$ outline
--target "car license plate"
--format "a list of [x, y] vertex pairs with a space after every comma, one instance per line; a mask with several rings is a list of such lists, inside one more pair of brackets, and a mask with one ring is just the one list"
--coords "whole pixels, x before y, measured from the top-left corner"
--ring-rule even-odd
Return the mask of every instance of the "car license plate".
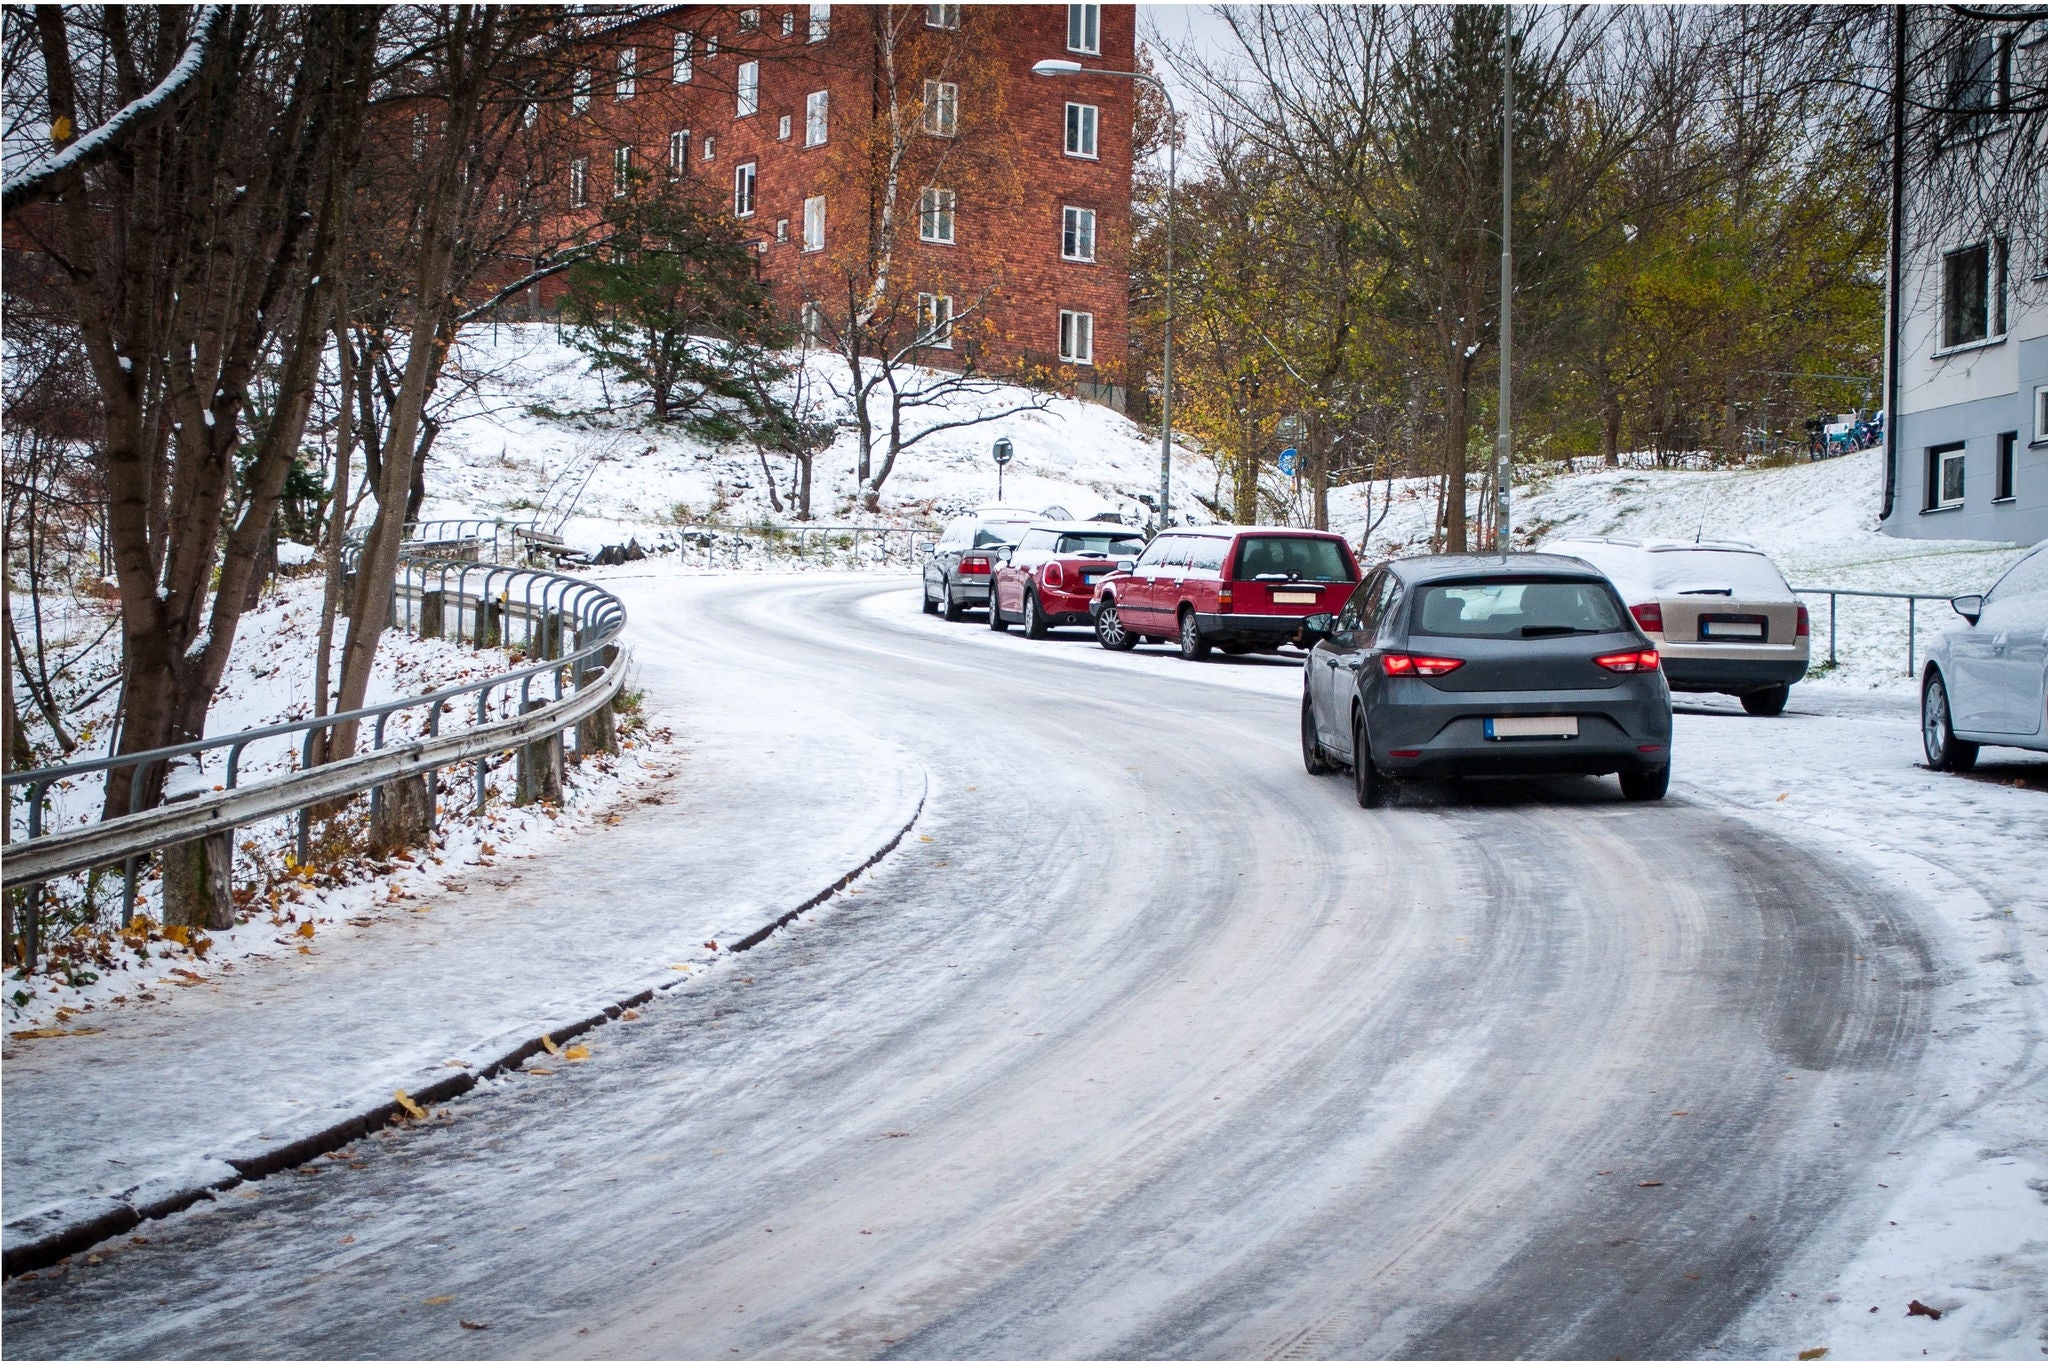
[[1082, 578], [1085, 585], [1092, 585], [1098, 582], [1104, 574], [1100, 573], [1084, 573]]
[[1540, 738], [1574, 738], [1579, 732], [1577, 716], [1519, 716], [1489, 718], [1485, 720], [1485, 737], [1490, 740], [1502, 740]]
[[1319, 593], [1314, 591], [1281, 591], [1277, 590], [1271, 593], [1274, 604], [1311, 604], [1319, 602]]
[[1720, 621], [1704, 621], [1701, 626], [1702, 637], [1734, 637], [1760, 639], [1765, 635], [1763, 625], [1752, 622]]

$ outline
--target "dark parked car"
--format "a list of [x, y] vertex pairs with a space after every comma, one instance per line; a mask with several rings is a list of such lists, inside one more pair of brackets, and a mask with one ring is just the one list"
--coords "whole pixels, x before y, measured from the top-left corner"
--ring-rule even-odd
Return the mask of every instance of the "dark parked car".
[[1964, 622], [1949, 627], [1932, 647], [1923, 673], [1922, 744], [1930, 768], [1965, 772], [1973, 767], [1983, 744], [2048, 751], [2048, 542], [2043, 542], [2006, 572], [1985, 594], [1959, 596], [1951, 603]]
[[993, 582], [988, 624], [998, 632], [1017, 622], [1028, 637], [1042, 638], [1051, 627], [1092, 624], [1089, 606], [1096, 583], [1113, 572], [1115, 559], [1130, 559], [1144, 551], [1145, 540], [1143, 532], [1117, 524], [1066, 521], [1031, 525], [1013, 549], [1001, 551]]
[[1336, 609], [1358, 580], [1358, 564], [1343, 536], [1321, 531], [1220, 525], [1164, 531], [1134, 560], [1119, 564], [1120, 572], [1103, 580], [1091, 607], [1099, 643], [1109, 650], [1127, 650], [1146, 638], [1177, 642], [1183, 658], [1199, 660], [1217, 646], [1229, 654], [1274, 650], [1297, 639], [1304, 616]]
[[1314, 642], [1305, 670], [1300, 732], [1304, 763], [1316, 775], [1350, 764], [1360, 805], [1379, 807], [1398, 778], [1475, 775], [1619, 774], [1623, 794], [1630, 799], [1661, 799], [1668, 786], [1672, 724], [1670, 694], [1655, 651], [1605, 576], [1579, 559], [1540, 554], [1437, 556], [1391, 561], [1371, 572], [1335, 615], [1313, 615], [1303, 626]]
[[968, 609], [987, 605], [993, 572], [1001, 550], [1015, 544], [1032, 521], [1042, 518], [1039, 512], [1009, 507], [984, 507], [975, 514], [950, 520], [923, 567], [923, 612], [942, 613], [947, 620], [959, 621]]

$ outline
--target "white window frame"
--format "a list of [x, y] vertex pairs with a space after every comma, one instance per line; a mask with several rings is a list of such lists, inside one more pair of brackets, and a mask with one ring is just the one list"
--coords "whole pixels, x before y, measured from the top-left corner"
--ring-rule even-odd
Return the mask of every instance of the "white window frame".
[[694, 70], [693, 52], [694, 46], [694, 35], [691, 31], [679, 30], [673, 35], [672, 83], [686, 83], [692, 80]]
[[617, 82], [615, 89], [615, 97], [618, 102], [629, 102], [635, 95], [637, 88], [636, 72], [637, 64], [637, 50], [629, 46], [619, 52]]
[[805, 198], [803, 206], [803, 231], [802, 248], [805, 253], [821, 252], [825, 247], [826, 211], [826, 198], [822, 194]]
[[589, 109], [592, 100], [593, 78], [591, 70], [578, 68], [572, 79], [572, 90], [571, 107], [572, 115], [580, 115]]
[[536, 125], [538, 117], [538, 104], [532, 100], [522, 104], [520, 124], [525, 128], [531, 128]]
[[702, 148], [701, 159], [706, 160], [715, 159], [715, 153], [716, 139], [714, 135], [707, 135], [702, 141]]
[[569, 163], [569, 189], [570, 205], [572, 209], [580, 209], [587, 206], [587, 158], [576, 158]]
[[760, 9], [756, 7], [749, 7], [740, 10], [737, 19], [737, 27], [740, 32], [754, 32], [760, 29]]
[[[1946, 248], [1940, 253], [1938, 286], [1940, 299], [1937, 321], [1936, 347], [1933, 352], [1936, 357], [2004, 342], [2009, 324], [2009, 259], [2006, 238], [1995, 235], [1987, 235]], [[1980, 249], [1985, 252], [1986, 264], [1984, 335], [1949, 343], [1950, 326], [1949, 262], [1956, 257]]]
[[779, 218], [776, 223], [775, 238], [778, 243], [786, 243], [789, 239], [789, 218]]
[[735, 81], [735, 118], [743, 118], [755, 115], [759, 108], [759, 62], [751, 61], [740, 64]]
[[1099, 159], [1099, 106], [1076, 102], [1069, 102], [1065, 104], [1064, 153], [1070, 157], [1094, 160]]
[[612, 197], [617, 198], [626, 197], [630, 176], [632, 147], [626, 143], [613, 148], [613, 180]]
[[756, 162], [750, 161], [736, 165], [734, 173], [733, 215], [738, 218], [746, 218], [754, 216], [758, 206], [758, 167]]
[[928, 186], [921, 190], [919, 205], [919, 239], [924, 243], [956, 245], [956, 223], [957, 195], [954, 190]]
[[821, 90], [807, 94], [805, 106], [805, 133], [804, 146], [809, 147], [826, 145], [829, 135], [829, 91]]
[[707, 60], [715, 58], [719, 51], [719, 36], [714, 33], [706, 36], [704, 52], [704, 56]]
[[786, 38], [793, 36], [795, 28], [795, 15], [793, 10], [785, 10], [782, 15], [781, 28], [781, 36]]
[[669, 166], [672, 176], [679, 176], [686, 173], [687, 167], [689, 144], [691, 134], [689, 129], [676, 129], [669, 134]]
[[[1967, 491], [1966, 445], [1959, 443], [1952, 446], [1929, 449], [1929, 459], [1933, 480], [1928, 499], [1930, 510], [1943, 510], [1960, 508], [1965, 504]], [[1958, 479], [1961, 486], [1957, 495], [1952, 498], [1947, 495], [1947, 470], [1952, 463], [1961, 469]]]
[[2048, 444], [2048, 385], [2038, 385], [2033, 388], [2034, 412], [2034, 426], [2031, 444], [2037, 446]]
[[921, 348], [952, 349], [954, 320], [952, 296], [920, 292], [917, 296], [917, 343]]
[[825, 320], [823, 305], [814, 300], [808, 300], [803, 303], [800, 315], [800, 325], [802, 337], [806, 343], [814, 344], [822, 340]]
[[1063, 208], [1062, 225], [1061, 258], [1065, 261], [1095, 263], [1096, 210], [1068, 205]]
[[1100, 30], [1101, 4], [1068, 4], [1068, 26], [1067, 51], [1089, 55], [1100, 55], [1101, 49]]
[[832, 5], [828, 3], [811, 3], [809, 9], [807, 43], [823, 42], [829, 38], [831, 30], [831, 17]]
[[925, 27], [945, 31], [956, 31], [961, 27], [962, 5], [957, 4], [926, 4]]
[[778, 117], [777, 141], [786, 141], [790, 139], [792, 131], [792, 120], [790, 115], [784, 114]]
[[958, 83], [928, 79], [923, 82], [924, 105], [922, 127], [926, 133], [937, 136], [951, 137], [956, 135], [958, 122]]
[[1062, 363], [1093, 366], [1093, 339], [1094, 317], [1092, 313], [1070, 309], [1061, 309], [1059, 313], [1059, 358]]

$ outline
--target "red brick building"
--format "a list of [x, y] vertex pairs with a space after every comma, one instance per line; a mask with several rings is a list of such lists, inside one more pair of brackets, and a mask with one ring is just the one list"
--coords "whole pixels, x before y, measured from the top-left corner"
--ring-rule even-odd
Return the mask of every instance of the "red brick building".
[[[784, 5], [653, 8], [593, 34], [578, 52], [573, 95], [564, 111], [571, 152], [553, 198], [565, 215], [596, 218], [632, 172], [668, 176], [755, 227], [761, 267], [789, 311], [825, 344], [834, 345], [859, 318], [872, 347], [918, 345], [915, 362], [1037, 376], [1120, 406], [1125, 389], [1135, 83], [1086, 71], [1134, 69], [1135, 15], [1132, 5]], [[1078, 76], [1034, 77], [1032, 64], [1047, 58], [1079, 61]]]

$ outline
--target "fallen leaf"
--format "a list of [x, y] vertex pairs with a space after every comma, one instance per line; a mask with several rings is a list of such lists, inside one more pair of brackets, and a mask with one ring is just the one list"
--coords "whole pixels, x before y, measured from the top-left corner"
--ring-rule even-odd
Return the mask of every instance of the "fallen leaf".
[[580, 1043], [573, 1043], [565, 1048], [561, 1053], [561, 1057], [568, 1061], [575, 1062], [587, 1059], [591, 1052], [588, 1047]]
[[10, 1039], [33, 1039], [91, 1035], [101, 1033], [103, 1028], [93, 1027], [79, 1027], [68, 1030], [54, 1027], [43, 1027], [10, 1032]]
[[309, 939], [314, 937], [316, 928], [314, 922], [309, 919], [298, 927], [296, 934], [300, 937]]
[[489, 1326], [487, 1323], [463, 1319], [459, 1321], [461, 1328], [469, 1330], [487, 1330]]
[[1677, 1110], [1670, 1113], [1674, 1117], [1684, 1117], [1690, 1114], [1689, 1110]]
[[1822, 1346], [1802, 1350], [1797, 1355], [1797, 1361], [1816, 1361], [1829, 1353], [1829, 1347]]
[[920, 835], [919, 841], [929, 843], [934, 839], [931, 836], [927, 835]]
[[1933, 1320], [1939, 1320], [1943, 1314], [1942, 1310], [1924, 1304], [1915, 1298], [1909, 1304], [1907, 1311], [1907, 1316], [1923, 1316]]
[[440, 1295], [423, 1299], [422, 1304], [429, 1306], [437, 1306], [452, 1302], [456, 1296], [451, 1295]]
[[640, 1013], [634, 1009], [628, 1008], [622, 1012], [619, 1018], [622, 1021], [633, 1021], [640, 1018]]
[[546, 1067], [528, 1066], [521, 1071], [534, 1075], [541, 1075], [545, 1076], [554, 1075], [554, 1070]]
[[410, 1117], [416, 1119], [425, 1117], [426, 1112], [403, 1088], [395, 1090], [394, 1097], [399, 1106], [405, 1110]]
[[1642, 1181], [1637, 1184], [1639, 1188], [1647, 1188], [1660, 1187], [1665, 1184], [1660, 1181], [1650, 1180], [1652, 1181]]
[[1777, 795], [1774, 801], [1783, 802], [1787, 800], [1789, 796], [1789, 791]]
[[559, 1057], [562, 1052], [549, 1036], [544, 1035], [540, 1038], [542, 1046], [550, 1055]]

